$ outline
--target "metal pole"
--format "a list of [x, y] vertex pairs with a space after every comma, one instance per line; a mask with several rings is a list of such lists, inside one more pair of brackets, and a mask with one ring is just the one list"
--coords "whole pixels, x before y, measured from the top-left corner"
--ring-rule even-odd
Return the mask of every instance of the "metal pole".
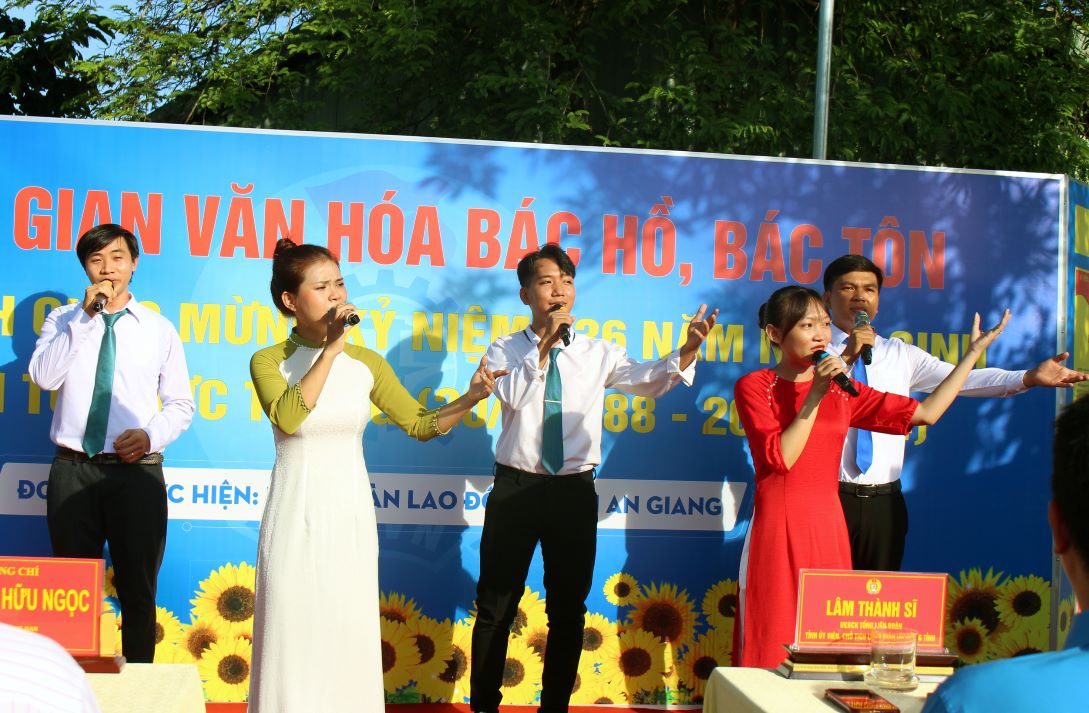
[[813, 159], [826, 159], [828, 112], [828, 106], [832, 23], [834, 0], [821, 0], [820, 4], [816, 94], [813, 142]]

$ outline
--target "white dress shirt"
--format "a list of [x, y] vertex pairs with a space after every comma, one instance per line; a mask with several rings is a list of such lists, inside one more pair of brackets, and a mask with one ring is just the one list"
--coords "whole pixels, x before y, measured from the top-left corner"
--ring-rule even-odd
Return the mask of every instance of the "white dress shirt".
[[[188, 427], [192, 418], [194, 406], [185, 357], [179, 335], [169, 320], [130, 297], [127, 314], [119, 318], [113, 327], [116, 337], [115, 373], [104, 452], [114, 453], [113, 441], [125, 430], [141, 427], [150, 437], [150, 452], [160, 452]], [[30, 377], [41, 389], [58, 392], [50, 433], [51, 441], [60, 446], [80, 452], [93, 392], [99, 352], [105, 327], [104, 320], [87, 315], [80, 302], [53, 309], [46, 318], [29, 365]]]
[[[640, 396], [659, 397], [679, 382], [691, 385], [695, 371], [695, 359], [684, 372], [680, 370], [680, 353], [675, 351], [658, 361], [642, 363], [632, 360], [624, 348], [608, 342], [573, 333], [570, 346], [556, 345], [563, 351], [556, 357], [562, 384], [562, 415], [564, 462], [557, 474], [579, 473], [598, 466], [601, 461], [601, 437], [605, 388], [612, 388]], [[511, 374], [498, 378], [494, 392], [502, 406], [502, 431], [496, 445], [497, 463], [521, 470], [546, 474], [541, 461], [545, 383], [549, 361], [541, 368], [538, 349], [539, 336], [527, 329], [498, 338], [487, 350], [488, 365], [491, 370], [509, 369]]]
[[[913, 392], [931, 393], [954, 368], [953, 364], [943, 361], [923, 350], [900, 339], [889, 339], [878, 335], [872, 351], [872, 363], [866, 366], [867, 384], [873, 388], [890, 393], [909, 395]], [[899, 436], [872, 432], [873, 454], [872, 464], [865, 474], [861, 474], [855, 462], [857, 430], [852, 428], [849, 432], [844, 446], [840, 470], [840, 480], [859, 484], [881, 484], [894, 482], [900, 478], [903, 467], [906, 438]], [[1010, 371], [994, 368], [981, 368], [971, 372], [960, 392], [961, 396], [982, 397], [1001, 397], [1013, 395], [1027, 390], [1022, 380], [1026, 371]], [[843, 352], [849, 335], [832, 324], [832, 338], [827, 350], [838, 355]]]
[[96, 713], [100, 710], [85, 674], [75, 661], [58, 643], [43, 635], [0, 623], [0, 710], [18, 713]]

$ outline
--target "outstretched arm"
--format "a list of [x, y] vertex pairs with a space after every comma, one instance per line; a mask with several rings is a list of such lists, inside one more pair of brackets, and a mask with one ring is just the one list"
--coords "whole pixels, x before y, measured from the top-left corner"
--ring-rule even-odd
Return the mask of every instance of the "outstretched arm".
[[1082, 373], [1068, 368], [1062, 363], [1070, 356], [1068, 352], [1063, 352], [1043, 361], [1034, 368], [1026, 372], [1023, 378], [1024, 385], [1028, 388], [1039, 386], [1057, 388], [1070, 388], [1076, 383], [1089, 380], [1089, 374]]
[[980, 317], [978, 313], [975, 314], [971, 332], [972, 341], [968, 350], [961, 358], [958, 364], [927, 398], [917, 408], [911, 420], [912, 425], [936, 423], [955, 399], [979, 357], [1004, 329], [1010, 318], [1010, 311], [1006, 309], [998, 326], [980, 333]]

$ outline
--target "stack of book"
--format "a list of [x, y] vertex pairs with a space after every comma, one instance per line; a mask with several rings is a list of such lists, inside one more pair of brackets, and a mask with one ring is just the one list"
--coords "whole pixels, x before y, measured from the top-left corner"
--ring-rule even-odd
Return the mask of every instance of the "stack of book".
[[[784, 677], [796, 679], [852, 681], [862, 681], [864, 673], [869, 667], [870, 652], [864, 650], [831, 652], [823, 651], [808, 651], [792, 646], [786, 646], [789, 656], [777, 669]], [[953, 673], [956, 656], [946, 650], [940, 652], [918, 652], [916, 659], [915, 672], [920, 681], [939, 683]]]

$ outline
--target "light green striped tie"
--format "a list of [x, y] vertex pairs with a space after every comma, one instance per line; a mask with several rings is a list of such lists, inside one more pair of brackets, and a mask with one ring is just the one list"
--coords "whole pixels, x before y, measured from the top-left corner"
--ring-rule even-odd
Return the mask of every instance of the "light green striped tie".
[[562, 468], [564, 460], [562, 417], [562, 384], [557, 362], [558, 355], [563, 351], [559, 348], [552, 348], [550, 352], [550, 362], [545, 381], [543, 434], [542, 443], [542, 464], [548, 472], [554, 475]]
[[104, 446], [112, 396], [116, 350], [116, 341], [113, 328], [116, 321], [129, 310], [126, 309], [116, 313], [102, 315], [105, 325], [96, 370], [94, 387], [86, 426], [82, 442], [83, 449], [87, 456], [92, 457], [101, 452]]

